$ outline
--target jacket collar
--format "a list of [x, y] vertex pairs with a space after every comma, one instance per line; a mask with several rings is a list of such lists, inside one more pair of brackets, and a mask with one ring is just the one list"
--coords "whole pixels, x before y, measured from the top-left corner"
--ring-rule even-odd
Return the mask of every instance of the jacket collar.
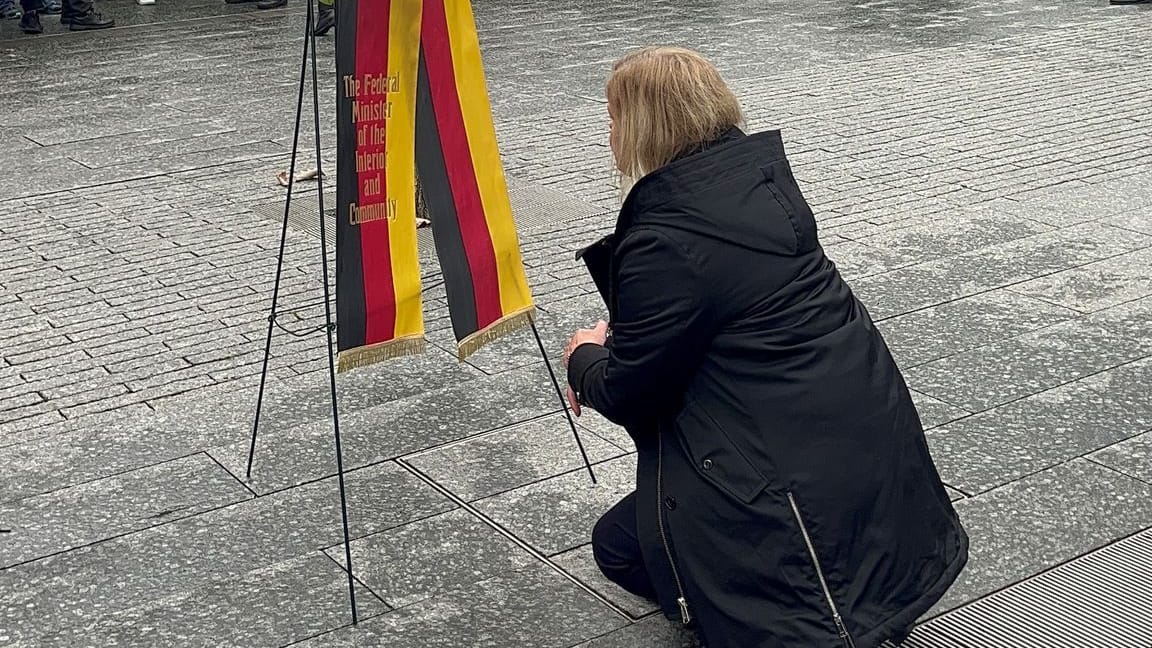
[[615, 230], [617, 237], [632, 226], [638, 216], [671, 200], [691, 195], [707, 184], [713, 183], [721, 175], [729, 173], [746, 163], [760, 166], [785, 157], [782, 139], [778, 130], [747, 135], [738, 128], [732, 127], [710, 142], [685, 152], [667, 165], [641, 178], [631, 189], [621, 208]]

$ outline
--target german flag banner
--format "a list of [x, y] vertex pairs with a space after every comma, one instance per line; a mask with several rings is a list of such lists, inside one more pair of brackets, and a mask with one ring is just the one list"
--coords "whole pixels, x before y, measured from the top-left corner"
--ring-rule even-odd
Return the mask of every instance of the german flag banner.
[[338, 323], [337, 344], [340, 371], [424, 350], [424, 336], [416, 228], [414, 139], [421, 15], [421, 0], [341, 0], [337, 29], [337, 163], [336, 274]]
[[494, 128], [474, 18], [469, 0], [423, 0], [416, 116], [416, 158], [423, 196], [430, 217], [460, 359], [466, 358], [488, 342], [531, 323], [536, 312], [526, 278]]

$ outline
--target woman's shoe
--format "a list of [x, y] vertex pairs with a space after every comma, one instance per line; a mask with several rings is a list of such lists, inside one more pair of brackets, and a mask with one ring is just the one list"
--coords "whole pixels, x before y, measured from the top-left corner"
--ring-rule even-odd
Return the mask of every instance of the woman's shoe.
[[29, 11], [22, 16], [19, 26], [22, 31], [26, 34], [40, 34], [44, 31], [37, 11]]
[[90, 9], [89, 11], [78, 16], [69, 16], [67, 20], [62, 16], [61, 23], [68, 24], [71, 31], [81, 31], [107, 29], [113, 27], [116, 22], [112, 19], [105, 18], [99, 13]]

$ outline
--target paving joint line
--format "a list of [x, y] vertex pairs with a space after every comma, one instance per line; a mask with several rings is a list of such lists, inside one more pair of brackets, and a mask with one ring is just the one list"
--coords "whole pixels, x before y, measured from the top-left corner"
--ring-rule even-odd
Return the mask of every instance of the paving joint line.
[[557, 565], [546, 555], [533, 547], [497, 522], [413, 466], [398, 458], [396, 462], [424, 482], [454, 502], [461, 508], [498, 533], [515, 544], [534, 558], [594, 598], [630, 623], [633, 623], [636, 619], [621, 607]]

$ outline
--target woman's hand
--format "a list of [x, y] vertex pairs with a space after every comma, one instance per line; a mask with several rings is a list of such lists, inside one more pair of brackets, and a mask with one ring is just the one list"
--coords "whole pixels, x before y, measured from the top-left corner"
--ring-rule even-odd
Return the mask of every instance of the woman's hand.
[[602, 346], [606, 343], [607, 337], [608, 325], [606, 321], [600, 320], [593, 329], [580, 329], [575, 332], [569, 341], [565, 349], [563, 356], [564, 367], [568, 366], [571, 355], [576, 348], [584, 344], [594, 344]]
[[571, 386], [568, 386], [567, 391], [567, 399], [570, 407], [574, 415], [577, 417], [581, 417], [581, 406], [575, 393]]
[[[576, 331], [570, 339], [563, 353], [563, 364], [567, 368], [572, 354], [576, 348], [584, 344], [605, 345], [607, 338], [608, 324], [601, 319], [593, 329], [581, 329]], [[567, 390], [567, 400], [573, 412], [578, 418], [581, 414], [581, 406], [574, 390], [570, 385]]]

